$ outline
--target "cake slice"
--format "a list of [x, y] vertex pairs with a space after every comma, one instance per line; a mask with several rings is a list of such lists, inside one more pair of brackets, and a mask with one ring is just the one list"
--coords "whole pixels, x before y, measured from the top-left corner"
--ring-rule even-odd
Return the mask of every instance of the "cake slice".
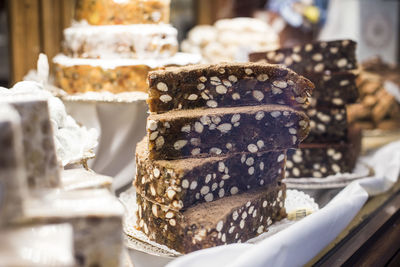
[[286, 169], [286, 177], [290, 178], [313, 177], [320, 178], [339, 173], [351, 173], [354, 168], [361, 149], [361, 131], [358, 129], [353, 129], [352, 126], [349, 130], [349, 142], [337, 143], [329, 143], [323, 144], [319, 143], [315, 144], [301, 144], [300, 148], [292, 150], [288, 150], [287, 154]]
[[[307, 74], [306, 77], [312, 81], [315, 85], [315, 89], [310, 99], [310, 107], [322, 107], [343, 108], [346, 104], [355, 103], [359, 95], [358, 90], [356, 83], [357, 75], [352, 72], [337, 72], [335, 73], [326, 74], [315, 73]], [[305, 105], [303, 108], [307, 108]]]
[[211, 202], [203, 203], [190, 208], [183, 212], [170, 209], [166, 207], [148, 200], [139, 194], [137, 194], [137, 202], [138, 206], [137, 217], [137, 222], [138, 228], [142, 231], [152, 240], [182, 253], [188, 253], [197, 250], [227, 244], [244, 242], [264, 232], [268, 231], [268, 227], [274, 222], [280, 220], [286, 216], [284, 205], [285, 197], [285, 188], [284, 184], [271, 185], [266, 189], [259, 189], [227, 197]]
[[284, 48], [273, 51], [250, 53], [249, 58], [251, 62], [264, 61], [273, 64], [282, 64], [302, 75], [306, 75], [308, 73], [321, 73], [326, 71], [337, 72], [357, 69], [357, 64], [355, 51], [356, 47], [356, 42], [349, 40], [339, 40], [327, 42], [323, 41], [310, 43], [303, 45], [290, 48]]
[[148, 117], [149, 159], [175, 159], [191, 157], [204, 157], [212, 155], [222, 155], [240, 152], [247, 152], [254, 153], [275, 150], [284, 150], [288, 148], [295, 148], [307, 135], [309, 131], [308, 117], [304, 113], [282, 105], [266, 105], [262, 106], [254, 106], [212, 109], [204, 109], [173, 111], [161, 114], [152, 114]]
[[59, 186], [59, 167], [56, 154], [53, 137], [53, 131], [51, 125], [47, 100], [41, 97], [35, 97], [31, 95], [17, 95], [13, 96], [3, 95], [0, 98], [0, 103], [6, 103], [11, 105], [19, 113], [21, 120], [23, 142], [25, 163], [28, 185], [30, 189], [39, 188], [50, 188]]
[[316, 108], [310, 108], [306, 109], [306, 113], [310, 120], [310, 132], [308, 136], [303, 143], [332, 143], [343, 142], [347, 141], [347, 130], [348, 128], [346, 107], [338, 108], [331, 108], [320, 107]]
[[6, 104], [0, 103], [0, 227], [10, 223], [23, 214], [23, 202], [28, 196], [27, 192], [26, 177], [24, 162], [21, 123], [20, 117], [18, 114], [12, 107]]
[[148, 101], [150, 112], [161, 113], [171, 110], [178, 109], [213, 108], [222, 107], [255, 105], [270, 104], [279, 104], [297, 107], [307, 104], [307, 96], [309, 96], [314, 88], [312, 83], [303, 77], [284, 67], [260, 63], [222, 63], [214, 65], [195, 65], [177, 68], [172, 67], [164, 70], [160, 70], [151, 72], [148, 77], [149, 83], [149, 97]]
[[226, 156], [218, 156], [203, 158], [192, 158], [180, 160], [170, 160], [172, 161], [161, 160], [153, 161], [149, 159], [149, 155], [147, 137], [137, 145], [136, 152], [136, 164], [137, 168], [136, 177], [134, 184], [138, 192], [150, 200], [166, 206], [171, 209], [186, 209], [198, 203], [207, 202], [253, 189], [267, 186], [283, 179], [285, 159], [285, 151], [275, 151], [251, 154], [252, 153], [242, 153]]

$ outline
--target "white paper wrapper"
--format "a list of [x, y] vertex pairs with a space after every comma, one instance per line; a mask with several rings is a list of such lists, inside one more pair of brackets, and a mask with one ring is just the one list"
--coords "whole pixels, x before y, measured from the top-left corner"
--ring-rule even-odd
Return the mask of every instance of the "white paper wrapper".
[[[120, 195], [120, 199], [125, 207], [125, 212], [123, 226], [125, 235], [125, 243], [128, 248], [138, 250], [155, 256], [166, 257], [174, 257], [181, 256], [182, 254], [165, 246], [152, 241], [142, 232], [135, 229], [136, 221], [136, 209], [137, 209], [135, 189], [131, 188], [124, 192]], [[307, 209], [310, 213], [318, 211], [318, 206], [312, 198], [302, 192], [295, 190], [287, 190], [287, 196], [285, 202], [285, 207], [288, 214], [299, 209]], [[254, 238], [247, 241], [246, 243], [255, 244], [284, 229], [294, 222], [287, 219], [283, 220], [268, 227], [269, 231]]]
[[[369, 197], [387, 191], [398, 180], [400, 173], [400, 141], [389, 144], [367, 157], [360, 158], [372, 167], [375, 173], [373, 177], [361, 179], [353, 182], [346, 187], [323, 208], [272, 236], [251, 247], [240, 244], [236, 244], [223, 247], [203, 250], [183, 256], [169, 263], [168, 267], [199, 266], [217, 267], [222, 266], [241, 267], [250, 266], [254, 267], [269, 266], [279, 267], [284, 266], [302, 266], [314, 257], [326, 246], [347, 226], [362, 207]], [[155, 263], [150, 266], [160, 266]]]

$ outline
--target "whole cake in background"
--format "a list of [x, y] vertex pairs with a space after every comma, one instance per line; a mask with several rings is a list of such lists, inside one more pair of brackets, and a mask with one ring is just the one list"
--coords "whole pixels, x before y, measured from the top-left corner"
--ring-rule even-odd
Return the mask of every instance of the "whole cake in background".
[[244, 242], [267, 231], [270, 225], [286, 216], [285, 208], [286, 188], [282, 181], [284, 177], [286, 149], [296, 148], [309, 132], [309, 120], [306, 114], [295, 108], [308, 104], [307, 97], [315, 87], [310, 81], [281, 66], [255, 63], [222, 63], [214, 65], [195, 65], [183, 67], [173, 67], [151, 72], [149, 76], [149, 105], [151, 113], [147, 121], [147, 136], [137, 145], [136, 152], [137, 172], [135, 181], [137, 208], [137, 228], [146, 234], [151, 240], [183, 253], [220, 245]]
[[309, 177], [321, 178], [340, 173], [353, 172], [360, 150], [361, 142], [361, 132], [349, 125], [347, 118], [347, 105], [356, 102], [358, 95], [355, 72], [357, 65], [355, 53], [356, 43], [350, 40], [339, 40], [327, 42], [322, 41], [281, 49], [250, 54], [250, 61], [261, 61], [276, 64], [283, 64], [300, 74], [310, 79], [315, 85], [315, 89], [310, 99], [311, 104], [302, 108], [310, 118], [310, 133], [298, 150], [288, 150], [288, 157], [286, 167], [286, 177], [292, 178]]
[[182, 51], [190, 53], [198, 53], [202, 55], [203, 59], [203, 63], [214, 63], [235, 61], [244, 62], [248, 61], [248, 52], [263, 51], [279, 48], [279, 37], [273, 28], [263, 21], [252, 18], [234, 18], [232, 19], [223, 19], [218, 21], [213, 25], [200, 25], [193, 28], [188, 34], [187, 39], [182, 42], [181, 47]]
[[177, 30], [169, 24], [170, 0], [130, 0], [124, 1], [102, 0], [77, 0], [76, 9], [76, 16], [72, 26], [64, 30], [63, 54], [57, 55], [53, 60], [55, 67], [55, 84], [70, 94], [92, 91], [97, 92], [105, 91], [115, 93], [136, 91], [147, 92], [146, 78], [149, 71], [166, 66], [180, 66], [200, 62], [200, 56], [190, 54], [178, 53]]

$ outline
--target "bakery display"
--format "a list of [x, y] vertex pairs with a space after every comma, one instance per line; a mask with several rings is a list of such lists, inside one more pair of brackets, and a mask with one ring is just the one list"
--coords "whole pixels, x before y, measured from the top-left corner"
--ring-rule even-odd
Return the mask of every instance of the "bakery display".
[[197, 250], [225, 244], [244, 242], [266, 231], [268, 226], [275, 222], [280, 220], [287, 215], [284, 208], [285, 190], [284, 184], [271, 184], [267, 188], [249, 191], [191, 207], [182, 212], [167, 208], [157, 203], [152, 202], [137, 194], [138, 210], [138, 225], [149, 238], [161, 244], [164, 244], [182, 253], [188, 253]]
[[245, 17], [238, 17], [240, 18], [222, 19], [217, 21], [212, 25], [198, 25], [189, 31], [187, 38], [182, 42], [181, 47], [182, 51], [189, 53], [197, 53], [202, 55], [202, 63], [216, 63], [237, 61], [246, 63], [248, 52], [261, 51], [272, 49], [277, 49], [279, 46], [279, 38], [276, 30], [264, 21], [257, 19]]
[[[310, 81], [283, 67], [266, 64], [242, 63], [222, 63], [215, 65], [199, 65], [161, 70], [149, 73], [150, 97], [148, 101], [151, 113], [147, 120], [147, 136], [136, 146], [136, 178], [134, 182], [137, 205], [136, 228], [141, 231], [151, 240], [182, 253], [186, 253], [205, 248], [237, 242], [244, 242], [267, 231], [270, 225], [286, 216], [284, 205], [285, 197], [285, 185], [281, 183], [285, 172], [286, 150], [290, 148], [297, 148], [300, 142], [304, 140], [310, 131], [309, 119], [304, 112], [299, 111], [314, 87]], [[197, 96], [199, 90], [205, 92], [210, 96], [207, 102], [198, 101], [193, 105], [180, 103], [190, 95]], [[261, 97], [256, 102], [248, 101], [246, 94]], [[230, 101], [235, 94], [241, 95], [236, 103]], [[172, 105], [162, 105], [159, 101], [166, 103], [171, 101]], [[190, 97], [194, 101], [198, 98]]]
[[400, 103], [397, 97], [400, 91], [399, 87], [400, 85], [399, 67], [386, 64], [378, 59], [373, 59], [362, 64], [362, 70], [357, 80], [360, 98], [355, 104], [349, 105], [348, 112], [349, 121], [356, 124], [363, 129], [367, 130], [378, 129], [386, 131], [392, 131], [400, 129]]
[[172, 209], [185, 209], [196, 204], [204, 202], [209, 202], [223, 197], [237, 194], [248, 190], [266, 186], [283, 179], [285, 158], [285, 151], [275, 151], [260, 153], [252, 153], [248, 152], [235, 154], [227, 156], [218, 156], [203, 158], [194, 158], [179, 160], [149, 160], [149, 154], [147, 137], [137, 145], [136, 152], [136, 163], [137, 169], [136, 178], [134, 184], [138, 193], [149, 200], [160, 204]]
[[295, 178], [304, 177], [315, 177], [320, 178], [344, 172], [351, 172], [354, 167], [360, 151], [355, 144], [360, 143], [361, 136], [353, 137], [360, 140], [348, 139], [349, 131], [349, 124], [347, 116], [347, 105], [356, 102], [358, 95], [358, 91], [356, 81], [357, 75], [354, 70], [358, 67], [355, 53], [356, 43], [350, 40], [322, 41], [271, 51], [253, 53], [249, 55], [250, 61], [261, 61], [269, 63], [282, 64], [309, 79], [315, 84], [315, 89], [309, 100], [310, 106], [305, 105], [301, 108], [310, 118], [310, 133], [298, 150], [288, 151], [287, 177]]
[[76, 20], [71, 27], [64, 30], [63, 54], [60, 54], [53, 58], [55, 69], [55, 84], [69, 94], [73, 94], [89, 92], [110, 92], [115, 94], [125, 92], [147, 92], [146, 78], [149, 71], [168, 66], [180, 66], [197, 63], [201, 60], [198, 55], [178, 53], [177, 30], [169, 24], [169, 0], [153, 0], [149, 1], [139, 0], [118, 1], [110, 0], [78, 0], [76, 7]]
[[305, 139], [309, 131], [309, 119], [304, 113], [283, 105], [264, 105], [262, 106], [251, 106], [211, 109], [180, 110], [159, 114], [150, 114], [147, 125], [149, 144], [149, 159], [176, 159], [194, 156], [201, 157], [212, 155], [223, 155], [241, 152], [249, 152], [253, 153], [287, 149], [297, 147], [299, 143]]
[[149, 95], [148, 104], [151, 112], [160, 113], [170, 110], [179, 109], [211, 108], [236, 106], [270, 104], [279, 104], [297, 107], [308, 104], [307, 98], [311, 93], [313, 86], [308, 80], [285, 68], [266, 64], [248, 63], [224, 63], [216, 65], [205, 65], [192, 67], [190, 66], [182, 68], [168, 68], [165, 70], [151, 72], [149, 76]]

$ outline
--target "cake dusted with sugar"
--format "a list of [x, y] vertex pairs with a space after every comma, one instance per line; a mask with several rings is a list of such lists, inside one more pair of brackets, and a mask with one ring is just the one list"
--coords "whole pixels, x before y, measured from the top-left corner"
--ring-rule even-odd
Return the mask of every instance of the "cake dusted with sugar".
[[149, 71], [168, 66], [180, 66], [197, 63], [201, 60], [198, 55], [178, 53], [177, 30], [169, 24], [169, 0], [128, 0], [124, 1], [104, 0], [78, 0], [76, 7], [76, 20], [71, 27], [64, 30], [63, 54], [57, 55], [53, 60], [55, 67], [55, 84], [70, 94], [83, 93], [91, 91], [96, 92], [106, 92], [117, 93], [138, 91], [147, 92], [146, 78]]
[[154, 71], [149, 74], [150, 90], [149, 104], [151, 113], [147, 122], [147, 136], [136, 146], [136, 162], [137, 169], [135, 182], [137, 206], [137, 227], [152, 240], [183, 253], [220, 245], [246, 241], [267, 231], [270, 225], [286, 216], [284, 205], [286, 193], [282, 181], [285, 172], [286, 150], [298, 147], [299, 143], [306, 138], [310, 130], [309, 117], [298, 109], [307, 104], [306, 98], [312, 91], [314, 86], [310, 81], [283, 67], [265, 64], [233, 63], [223, 63], [216, 65], [198, 65]]

